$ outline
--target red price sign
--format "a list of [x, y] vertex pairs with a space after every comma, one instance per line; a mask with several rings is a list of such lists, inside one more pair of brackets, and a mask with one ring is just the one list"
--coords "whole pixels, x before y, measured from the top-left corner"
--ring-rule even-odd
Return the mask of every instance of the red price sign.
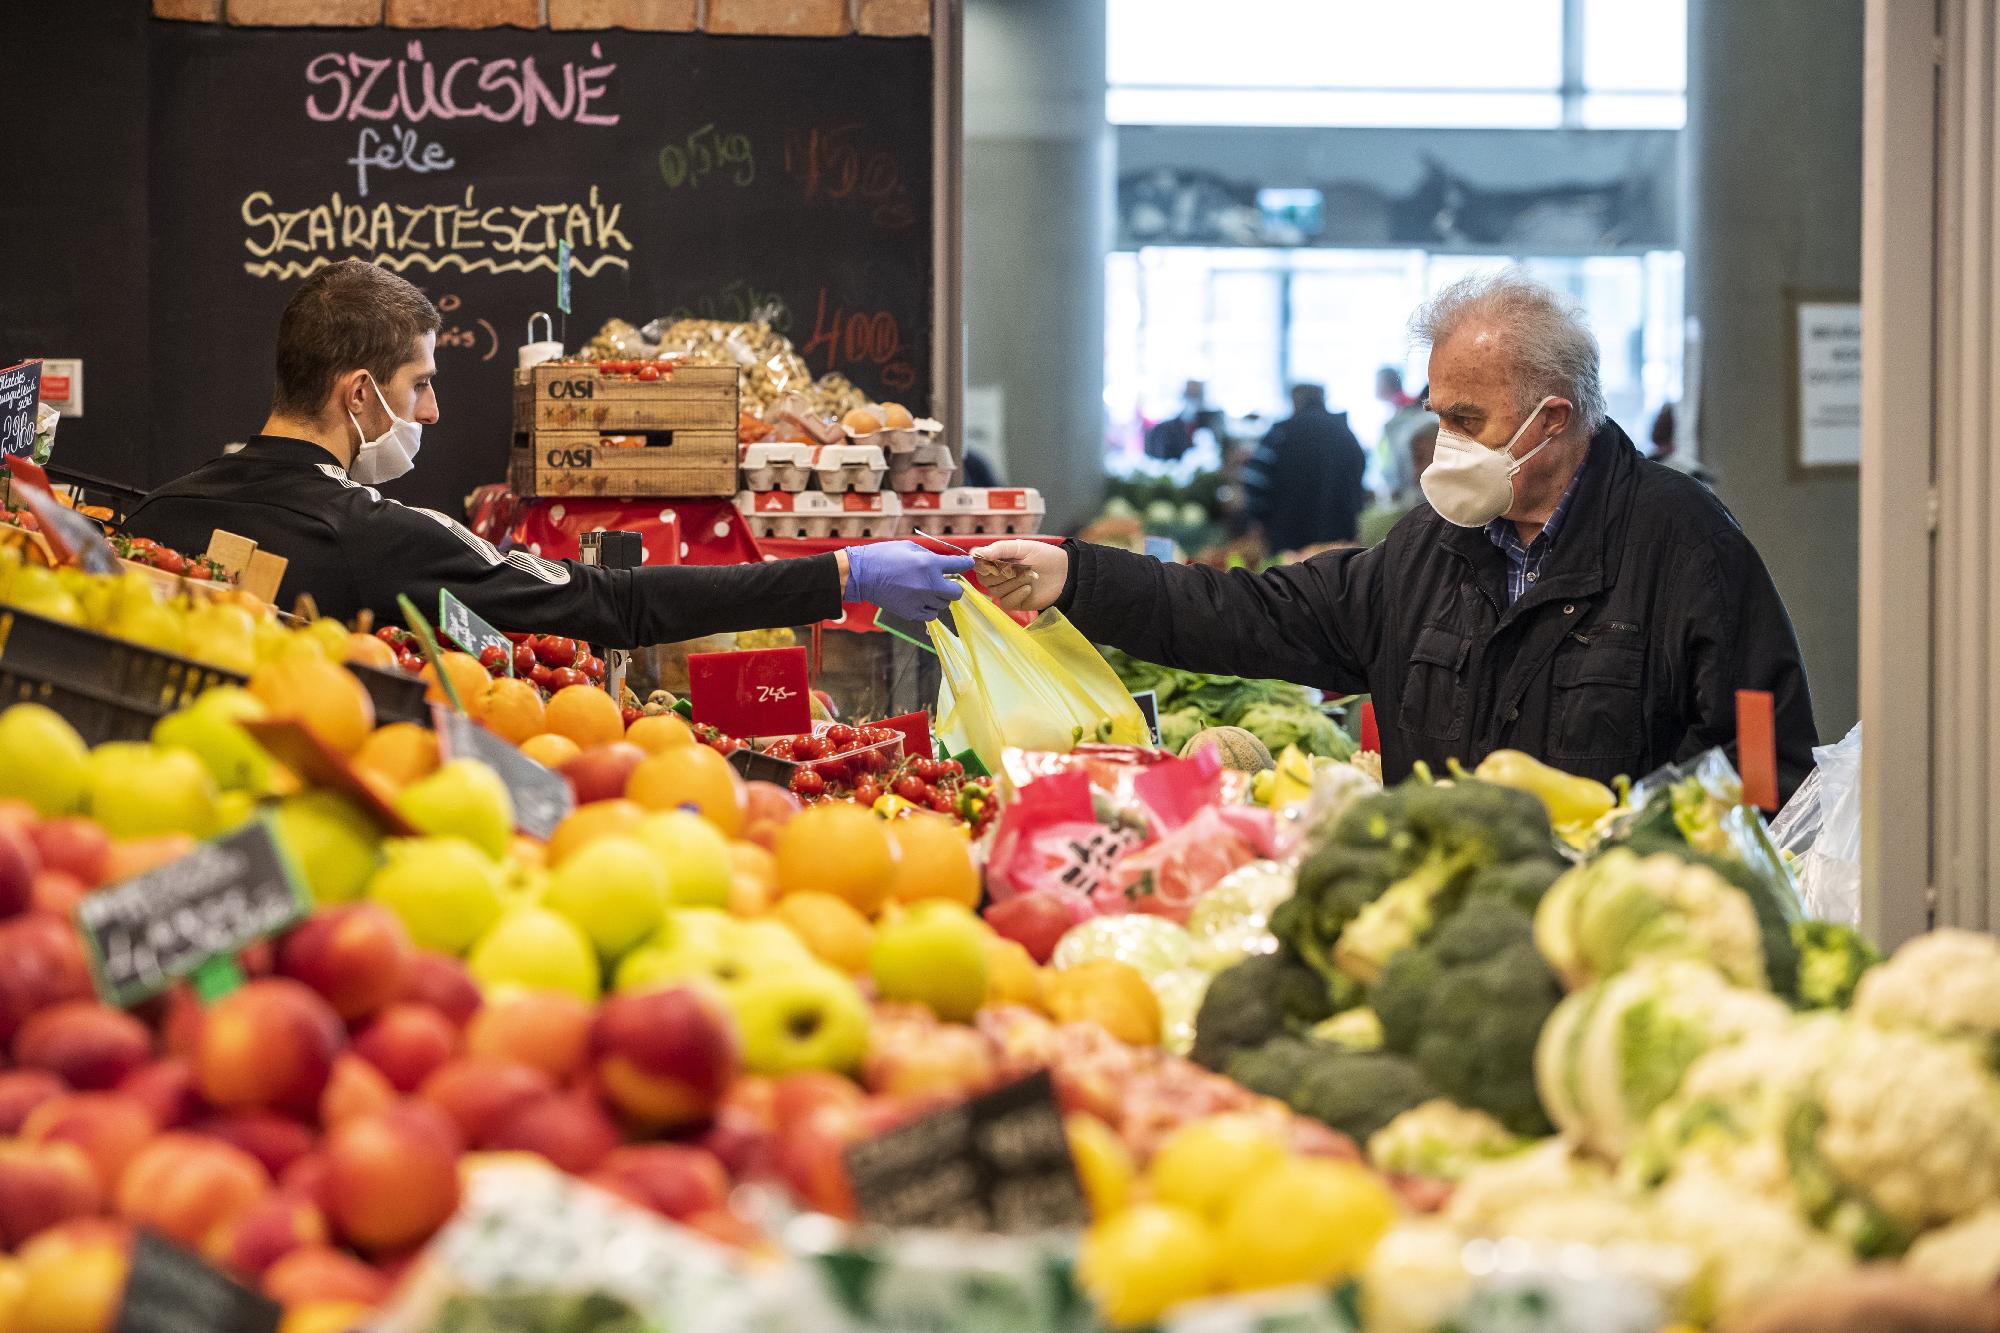
[[904, 738], [903, 751], [905, 756], [928, 759], [934, 755], [935, 749], [931, 735], [929, 716], [926, 711], [920, 710], [912, 713], [883, 720], [879, 725], [900, 732]]
[[741, 738], [801, 734], [812, 729], [806, 651], [803, 647], [789, 648], [689, 655], [688, 662], [690, 694], [694, 722], [714, 726], [728, 735]]
[[1776, 761], [1773, 695], [1768, 691], [1739, 690], [1737, 694], [1738, 758], [1744, 803], [1774, 813], [1780, 804]]

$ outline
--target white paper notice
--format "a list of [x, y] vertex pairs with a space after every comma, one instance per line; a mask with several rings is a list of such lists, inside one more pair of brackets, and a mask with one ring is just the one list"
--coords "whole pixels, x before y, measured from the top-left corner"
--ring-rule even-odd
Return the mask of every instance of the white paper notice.
[[1799, 461], [1804, 467], [1856, 465], [1860, 462], [1861, 308], [1858, 303], [1804, 302], [1797, 306]]

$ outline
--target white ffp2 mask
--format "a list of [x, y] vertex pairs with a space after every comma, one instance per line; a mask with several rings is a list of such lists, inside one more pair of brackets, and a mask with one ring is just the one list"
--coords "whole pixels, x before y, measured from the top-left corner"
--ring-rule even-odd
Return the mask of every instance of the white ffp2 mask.
[[1442, 518], [1459, 527], [1480, 528], [1506, 513], [1514, 503], [1513, 480], [1525, 463], [1552, 442], [1546, 439], [1518, 459], [1512, 456], [1512, 448], [1555, 396], [1548, 396], [1540, 401], [1505, 446], [1493, 450], [1457, 432], [1440, 427], [1432, 463], [1421, 476], [1420, 485], [1427, 501]]
[[368, 440], [352, 412], [348, 413], [361, 442], [348, 472], [352, 480], [369, 485], [395, 480], [410, 471], [421, 446], [421, 424], [398, 417], [388, 405], [379, 385], [374, 384], [378, 399], [391, 423], [389, 429], [374, 440]]

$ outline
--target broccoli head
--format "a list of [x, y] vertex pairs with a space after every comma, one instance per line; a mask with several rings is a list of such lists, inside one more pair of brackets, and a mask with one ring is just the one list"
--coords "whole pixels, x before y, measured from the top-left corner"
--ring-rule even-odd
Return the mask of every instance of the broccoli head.
[[1799, 1002], [1803, 1007], [1844, 1009], [1849, 1006], [1863, 973], [1882, 961], [1881, 953], [1852, 927], [1830, 922], [1810, 920], [1793, 923], [1789, 932], [1799, 955]]
[[1217, 974], [1206, 990], [1195, 1020], [1195, 1039], [1190, 1058], [1208, 1069], [1221, 1071], [1237, 1052], [1261, 1047], [1273, 1038], [1306, 1029], [1335, 1012], [1325, 983], [1315, 971], [1284, 951], [1251, 956]]
[[1438, 1095], [1413, 1062], [1395, 1054], [1349, 1051], [1324, 1041], [1287, 1037], [1235, 1057], [1227, 1066], [1228, 1075], [1251, 1090], [1286, 1101], [1292, 1109], [1362, 1142], [1405, 1111]]
[[1562, 989], [1536, 949], [1531, 918], [1520, 908], [1495, 896], [1469, 900], [1429, 941], [1396, 955], [1371, 995], [1382, 1024], [1386, 1050], [1410, 1057], [1429, 1081], [1459, 1104], [1488, 1112], [1515, 1133], [1536, 1137], [1552, 1130], [1534, 1086], [1534, 1050], [1543, 1024], [1562, 997]]

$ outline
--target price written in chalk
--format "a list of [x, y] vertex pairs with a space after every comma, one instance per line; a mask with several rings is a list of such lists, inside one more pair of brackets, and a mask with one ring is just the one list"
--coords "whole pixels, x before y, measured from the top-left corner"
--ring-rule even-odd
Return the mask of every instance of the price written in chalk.
[[721, 133], [711, 121], [690, 132], [683, 141], [662, 146], [659, 155], [659, 168], [663, 180], [670, 189], [686, 188], [697, 189], [710, 175], [739, 187], [751, 186], [756, 177], [755, 153], [750, 139], [743, 133]]
[[806, 656], [804, 648], [790, 648], [689, 655], [689, 694], [695, 723], [715, 726], [730, 736], [748, 737], [802, 734], [812, 727]]

